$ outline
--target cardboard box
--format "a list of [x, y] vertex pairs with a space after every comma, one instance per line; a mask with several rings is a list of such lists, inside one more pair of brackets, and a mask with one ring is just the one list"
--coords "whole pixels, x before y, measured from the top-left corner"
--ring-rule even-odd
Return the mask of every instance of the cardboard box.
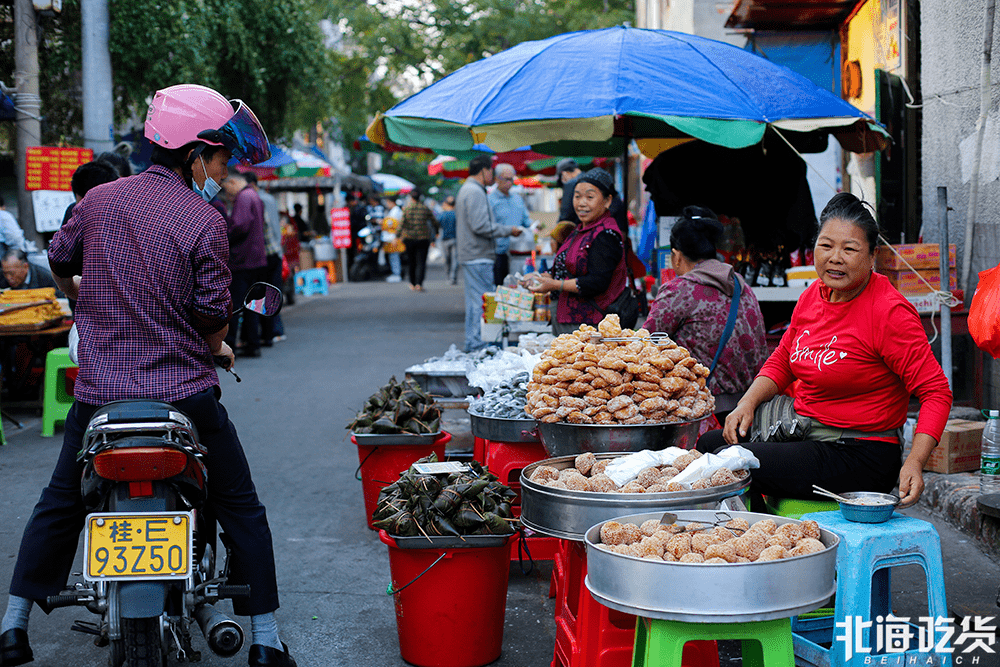
[[[917, 309], [918, 313], [939, 313], [941, 304], [934, 295], [928, 293], [917, 295], [905, 295], [905, 298]], [[961, 313], [964, 308], [964, 290], [955, 289], [951, 290], [954, 297], [958, 300], [958, 304], [951, 308], [952, 313]]]
[[534, 294], [524, 289], [503, 287], [496, 288], [496, 298], [497, 302], [521, 309], [532, 309], [534, 301]]
[[[915, 272], [908, 269], [879, 271], [889, 279], [892, 285], [903, 295], [920, 295], [930, 293], [927, 285], [920, 279], [921, 277], [929, 283], [935, 291], [942, 289], [939, 271], [934, 269], [919, 270]], [[957, 276], [956, 271], [953, 267], [949, 272], [949, 291], [957, 290]]]
[[[940, 248], [938, 244], [923, 243], [925, 244], [905, 244], [893, 246], [900, 255], [905, 258], [914, 269], [940, 269]], [[890, 270], [899, 270], [908, 268], [892, 251], [885, 247], [879, 247], [876, 251], [876, 269], [881, 273]], [[956, 249], [954, 244], [949, 244], [949, 267], [954, 269], [956, 265]]]
[[980, 466], [981, 438], [985, 425], [984, 421], [972, 421], [953, 419], [948, 421], [940, 443], [935, 447], [923, 470], [948, 474], [978, 470]]

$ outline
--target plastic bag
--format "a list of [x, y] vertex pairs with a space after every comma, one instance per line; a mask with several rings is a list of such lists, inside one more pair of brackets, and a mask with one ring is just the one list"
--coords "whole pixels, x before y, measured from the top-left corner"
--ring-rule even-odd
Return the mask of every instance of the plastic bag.
[[977, 346], [995, 358], [1000, 359], [1000, 265], [979, 273], [979, 282], [971, 303], [968, 316], [968, 330]]

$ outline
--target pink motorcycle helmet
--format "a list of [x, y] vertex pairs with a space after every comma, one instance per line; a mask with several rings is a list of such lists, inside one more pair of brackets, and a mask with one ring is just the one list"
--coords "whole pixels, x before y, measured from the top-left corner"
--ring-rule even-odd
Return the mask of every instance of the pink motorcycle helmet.
[[214, 89], [194, 84], [180, 84], [157, 91], [148, 109], [144, 132], [145, 137], [155, 144], [168, 149], [177, 149], [193, 142], [225, 147], [238, 159], [247, 164], [257, 164], [271, 157], [266, 134], [252, 110], [240, 100], [228, 100]]

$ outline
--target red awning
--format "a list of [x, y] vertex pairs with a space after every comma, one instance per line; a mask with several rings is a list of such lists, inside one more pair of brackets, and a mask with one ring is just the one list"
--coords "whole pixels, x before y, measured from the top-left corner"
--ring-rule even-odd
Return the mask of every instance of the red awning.
[[839, 26], [863, 0], [737, 0], [726, 23], [726, 28], [772, 30], [809, 29], [832, 29]]

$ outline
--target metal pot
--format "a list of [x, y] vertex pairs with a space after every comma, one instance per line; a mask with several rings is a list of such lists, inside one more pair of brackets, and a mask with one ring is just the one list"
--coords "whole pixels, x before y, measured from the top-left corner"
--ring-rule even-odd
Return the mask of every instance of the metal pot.
[[554, 457], [580, 454], [586, 452], [634, 452], [646, 449], [658, 450], [673, 446], [692, 450], [697, 440], [701, 420], [691, 422], [630, 425], [598, 425], [538, 422], [537, 426], [540, 439], [547, 454]]
[[539, 443], [535, 420], [529, 418], [523, 419], [496, 418], [478, 415], [470, 409], [468, 413], [470, 417], [472, 434], [476, 437], [497, 442], [516, 443]]
[[[836, 592], [834, 579], [838, 538], [834, 533], [821, 528], [821, 540], [827, 548], [817, 553], [773, 561], [724, 564], [698, 564], [654, 561], [613, 553], [594, 546], [600, 542], [601, 522], [588, 530], [585, 537], [588, 572], [585, 584], [597, 600], [610, 608], [644, 617], [689, 622], [735, 623], [787, 618], [819, 608]], [[713, 523], [717, 520], [716, 511], [678, 511], [678, 520]], [[764, 519], [772, 519], [778, 524], [802, 522], [782, 517], [745, 512], [728, 512], [732, 518], [742, 517], [751, 523]], [[616, 521], [638, 525], [647, 520], [660, 518], [660, 512], [619, 517]]]
[[[550, 466], [560, 470], [574, 465], [575, 455], [540, 461], [524, 468], [521, 474], [521, 521], [527, 527], [544, 534], [567, 540], [583, 541], [584, 535], [591, 526], [621, 515], [658, 510], [663, 511], [682, 509], [746, 509], [741, 499], [748, 491], [750, 477], [729, 485], [696, 490], [646, 494], [601, 493], [552, 488], [531, 481], [530, 477], [539, 466]], [[599, 460], [619, 457], [617, 453], [596, 454]]]

